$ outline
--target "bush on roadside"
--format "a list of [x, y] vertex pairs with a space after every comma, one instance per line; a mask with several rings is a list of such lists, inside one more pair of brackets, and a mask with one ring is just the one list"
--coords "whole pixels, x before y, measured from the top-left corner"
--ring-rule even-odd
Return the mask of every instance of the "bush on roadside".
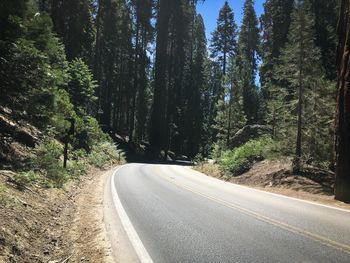
[[80, 159], [82, 160], [70, 160], [67, 165], [67, 171], [70, 177], [73, 178], [79, 178], [79, 176], [87, 174], [89, 166], [88, 165], [84, 159]]
[[92, 151], [91, 152], [88, 156], [88, 163], [91, 165], [101, 168], [105, 166], [107, 164], [111, 164], [117, 161], [120, 163], [125, 161], [123, 153], [121, 151], [117, 150], [117, 148], [113, 143], [107, 142], [102, 142], [92, 147]]
[[[97, 142], [97, 138], [92, 139], [97, 143], [92, 144], [90, 153], [88, 153], [83, 149], [75, 149], [74, 145], [69, 145], [69, 159], [67, 163], [67, 169], [63, 168], [63, 145], [53, 137], [54, 133], [46, 137], [43, 141], [36, 149], [36, 156], [33, 160], [33, 171], [26, 172], [18, 174], [16, 179], [20, 184], [27, 185], [31, 184], [39, 179], [41, 183], [50, 187], [62, 187], [65, 182], [70, 178], [76, 178], [87, 173], [90, 166], [102, 168], [108, 164], [109, 165], [117, 162], [121, 163], [125, 160], [122, 152], [118, 150], [116, 146], [111, 142], [107, 135], [103, 134], [105, 137], [100, 138], [101, 142]], [[95, 136], [101, 130], [94, 127], [92, 132]]]
[[278, 156], [278, 149], [277, 145], [275, 141], [268, 137], [261, 137], [261, 138], [250, 141], [235, 149], [223, 152], [218, 162], [220, 167], [223, 171], [235, 176], [242, 174], [250, 169], [255, 162], [260, 160], [274, 158]]
[[31, 170], [27, 172], [23, 172], [15, 174], [14, 178], [17, 183], [23, 186], [28, 185], [30, 185], [38, 181], [40, 177], [38, 174]]
[[67, 165], [67, 171], [70, 177], [74, 178], [78, 178], [80, 175], [84, 175], [88, 173], [89, 165], [87, 161], [87, 154], [84, 149], [75, 150], [71, 147], [70, 146], [69, 153], [69, 159]]
[[40, 171], [50, 182], [54, 187], [61, 187], [66, 182], [68, 178], [68, 174], [67, 170], [63, 168], [63, 163], [61, 158], [63, 151], [63, 146], [59, 143], [50, 137], [46, 137], [41, 145], [37, 149], [37, 155], [33, 162], [36, 169]]
[[75, 134], [73, 139], [71, 143], [75, 150], [80, 149], [84, 149], [89, 154], [92, 150], [93, 146], [103, 142], [111, 142], [110, 138], [107, 134], [103, 132], [99, 125], [98, 121], [94, 118], [90, 116], [85, 116], [82, 118], [76, 118], [75, 129]]

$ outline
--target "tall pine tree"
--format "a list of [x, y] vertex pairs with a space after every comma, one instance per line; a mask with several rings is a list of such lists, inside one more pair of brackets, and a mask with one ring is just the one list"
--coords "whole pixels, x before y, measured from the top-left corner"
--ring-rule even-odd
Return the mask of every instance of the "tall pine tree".
[[243, 16], [243, 20], [239, 35], [238, 45], [239, 53], [237, 60], [239, 68], [239, 74], [243, 92], [243, 106], [245, 114], [247, 118], [248, 124], [252, 124], [258, 122], [258, 111], [259, 109], [257, 88], [255, 82], [257, 71], [257, 61], [259, 53], [259, 35], [258, 22], [254, 7], [254, 0], [246, 0], [244, 5]]
[[[295, 157], [293, 163], [293, 168], [294, 172], [299, 172], [302, 164], [302, 157], [309, 155], [314, 158], [315, 154], [316, 137], [322, 133], [319, 144], [329, 136], [329, 131], [326, 131], [324, 135], [321, 130], [314, 130], [318, 127], [322, 128], [322, 125], [329, 128], [329, 123], [332, 119], [331, 114], [326, 115], [324, 110], [327, 104], [322, 100], [322, 96], [326, 97], [328, 101], [332, 102], [332, 87], [323, 80], [324, 70], [322, 66], [321, 55], [320, 49], [315, 45], [315, 19], [313, 14], [310, 10], [310, 4], [306, 1], [297, 1], [292, 16], [292, 21], [288, 37], [288, 42], [286, 46], [283, 50], [281, 68], [279, 72], [282, 78], [288, 85], [287, 94], [285, 98], [285, 105], [288, 105], [287, 111], [291, 114], [287, 124], [289, 128], [286, 138], [295, 138]], [[323, 116], [327, 119], [322, 120]]]
[[191, 72], [191, 81], [187, 91], [186, 130], [186, 143], [187, 147], [186, 154], [191, 157], [193, 157], [202, 149], [199, 149], [205, 145], [202, 145], [204, 134], [208, 130], [205, 130], [204, 95], [207, 90], [208, 75], [207, 70], [208, 63], [207, 58], [207, 42], [205, 32], [205, 28], [203, 20], [201, 16], [197, 15], [194, 20], [193, 41], [193, 53], [190, 74]]
[[234, 19], [234, 14], [232, 10], [227, 1], [225, 1], [224, 5], [219, 12], [219, 16], [217, 20], [217, 26], [215, 30], [212, 34], [211, 44], [210, 46], [211, 56], [221, 63], [223, 75], [225, 75], [228, 61], [229, 57], [235, 55], [237, 50], [237, 26]]

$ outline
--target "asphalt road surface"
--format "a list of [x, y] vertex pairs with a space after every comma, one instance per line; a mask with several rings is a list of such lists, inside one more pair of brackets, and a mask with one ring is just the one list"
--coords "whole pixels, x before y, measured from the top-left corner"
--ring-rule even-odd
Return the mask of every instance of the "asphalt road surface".
[[140, 262], [201, 262], [284, 262], [350, 262], [350, 212], [342, 210], [256, 190], [224, 182], [199, 173], [187, 167], [172, 165], [128, 164], [119, 168], [110, 179], [110, 186], [116, 211]]

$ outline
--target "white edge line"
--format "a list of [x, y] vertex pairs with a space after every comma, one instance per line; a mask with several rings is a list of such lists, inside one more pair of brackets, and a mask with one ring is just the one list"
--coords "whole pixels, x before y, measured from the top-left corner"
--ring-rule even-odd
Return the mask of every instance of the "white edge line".
[[113, 202], [121, 221], [124, 228], [133, 247], [141, 263], [154, 263], [144, 246], [142, 242], [132, 224], [120, 200], [114, 183], [115, 181], [115, 176], [118, 171], [125, 166], [122, 166], [116, 169], [111, 177], [111, 190], [112, 194]]
[[332, 209], [338, 210], [344, 212], [350, 213], [350, 210], [346, 209], [340, 208], [333, 206], [322, 204], [312, 201], [305, 200], [297, 198], [287, 196], [262, 190], [254, 188], [248, 186], [240, 185], [235, 183], [229, 182], [224, 181], [219, 179], [195, 170], [191, 167], [190, 170], [195, 173], [199, 173], [200, 174], [211, 178], [218, 181], [228, 183], [235, 186], [242, 188], [251, 190], [262, 193], [274, 196], [301, 202], [327, 208]]

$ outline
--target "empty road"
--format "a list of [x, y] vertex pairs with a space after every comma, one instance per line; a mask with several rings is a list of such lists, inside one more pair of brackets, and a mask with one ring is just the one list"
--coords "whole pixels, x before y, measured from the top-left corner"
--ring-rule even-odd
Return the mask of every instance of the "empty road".
[[131, 246], [136, 251], [134, 259], [129, 261], [168, 263], [173, 262], [284, 262], [350, 262], [350, 212], [268, 193], [224, 182], [197, 172], [187, 167], [172, 165], [129, 164], [120, 167], [111, 177], [109, 181], [110, 196], [119, 219], [114, 218], [115, 222], [108, 221], [111, 231], [121, 222]]

